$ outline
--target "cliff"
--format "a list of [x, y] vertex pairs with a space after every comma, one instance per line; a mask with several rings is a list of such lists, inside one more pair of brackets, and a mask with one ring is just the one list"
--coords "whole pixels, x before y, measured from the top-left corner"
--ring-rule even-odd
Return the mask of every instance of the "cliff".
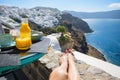
[[21, 26], [20, 25], [21, 19], [21, 15], [25, 15], [28, 16], [29, 22], [31, 28], [37, 30], [41, 30], [41, 29], [50, 27], [50, 28], [58, 26], [62, 18], [63, 21], [64, 19], [70, 21], [73, 25], [75, 27], [81, 31], [85, 33], [91, 32], [92, 31], [89, 27], [87, 23], [78, 18], [74, 17], [71, 15], [67, 13], [65, 13], [55, 8], [41, 7], [37, 7], [29, 9], [23, 8], [14, 7], [4, 6], [0, 6], [0, 23], [1, 23], [10, 29], [17, 27]]
[[74, 42], [73, 49], [75, 49], [77, 51], [81, 52], [85, 54], [87, 54], [94, 57], [104, 60], [105, 60], [104, 56], [101, 54], [102, 53], [98, 51], [98, 50], [91, 46], [87, 44], [86, 39], [84, 33], [83, 33], [74, 27], [73, 28], [74, 24], [73, 25], [71, 21], [72, 21], [72, 18], [74, 21], [74, 17], [73, 19], [71, 15], [68, 16], [71, 16], [71, 20], [66, 19], [66, 18], [63, 17], [63, 19], [61, 19], [60, 24], [65, 26], [67, 29], [67, 31], [71, 33], [71, 38], [72, 38]]
[[79, 30], [84, 33], [88, 33], [92, 32], [92, 31], [89, 26], [86, 22], [79, 18], [75, 17], [68, 13], [64, 13], [60, 16], [63, 17], [59, 20], [61, 25], [67, 23], [65, 22], [69, 22], [72, 26], [73, 27], [77, 29], [78, 30]]
[[89, 45], [88, 46], [88, 50], [87, 55], [92, 56], [96, 58], [101, 59], [101, 60], [106, 61], [106, 59], [105, 59], [103, 54], [95, 48]]

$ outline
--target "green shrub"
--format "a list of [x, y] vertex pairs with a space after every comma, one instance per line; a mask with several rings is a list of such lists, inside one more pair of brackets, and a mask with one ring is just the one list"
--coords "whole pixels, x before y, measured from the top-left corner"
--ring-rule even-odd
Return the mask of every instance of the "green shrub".
[[64, 45], [70, 41], [70, 37], [66, 35], [62, 37], [61, 37], [58, 39], [61, 46]]
[[52, 33], [56, 33], [57, 32], [55, 28], [53, 28], [47, 27], [49, 28], [44, 28], [40, 30], [45, 34], [48, 35]]
[[66, 28], [63, 26], [59, 26], [55, 29], [59, 32], [65, 33], [66, 32]]

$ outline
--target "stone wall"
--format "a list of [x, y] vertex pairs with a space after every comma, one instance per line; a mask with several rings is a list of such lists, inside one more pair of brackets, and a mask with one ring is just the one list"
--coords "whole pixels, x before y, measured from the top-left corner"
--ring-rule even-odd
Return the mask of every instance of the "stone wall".
[[[56, 51], [52, 49], [52, 50], [49, 51], [48, 54], [47, 54], [37, 61], [27, 66], [22, 69], [26, 75], [31, 79], [29, 80], [48, 80], [49, 76], [49, 75], [53, 69], [59, 66], [59, 58], [62, 53], [60, 51]], [[76, 60], [76, 65], [78, 70], [81, 77], [81, 80], [120, 80], [119, 78], [114, 77], [102, 70], [95, 67], [91, 65], [86, 64], [85, 62]]]

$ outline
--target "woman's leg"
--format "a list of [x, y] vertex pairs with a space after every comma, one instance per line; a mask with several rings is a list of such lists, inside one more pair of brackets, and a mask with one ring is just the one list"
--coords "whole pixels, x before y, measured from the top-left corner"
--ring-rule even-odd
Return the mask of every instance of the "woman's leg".
[[50, 76], [49, 80], [68, 80], [67, 70], [68, 66], [67, 55], [63, 55], [60, 59], [61, 65], [55, 69], [54, 69], [50, 75]]
[[68, 61], [69, 65], [68, 74], [69, 80], [80, 80], [80, 76], [75, 64], [73, 55], [69, 54], [68, 55]]

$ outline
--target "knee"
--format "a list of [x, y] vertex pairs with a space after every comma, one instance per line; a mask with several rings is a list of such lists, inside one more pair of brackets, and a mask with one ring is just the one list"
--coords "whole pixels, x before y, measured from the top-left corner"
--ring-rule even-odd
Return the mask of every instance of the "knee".
[[50, 75], [50, 80], [67, 80], [68, 77], [67, 72], [64, 71], [60, 69], [57, 69], [53, 70], [53, 71]]
[[58, 70], [60, 71], [56, 71], [56, 74], [60, 75], [58, 76], [61, 77], [67, 78], [68, 75], [67, 72], [66, 72], [62, 70]]

